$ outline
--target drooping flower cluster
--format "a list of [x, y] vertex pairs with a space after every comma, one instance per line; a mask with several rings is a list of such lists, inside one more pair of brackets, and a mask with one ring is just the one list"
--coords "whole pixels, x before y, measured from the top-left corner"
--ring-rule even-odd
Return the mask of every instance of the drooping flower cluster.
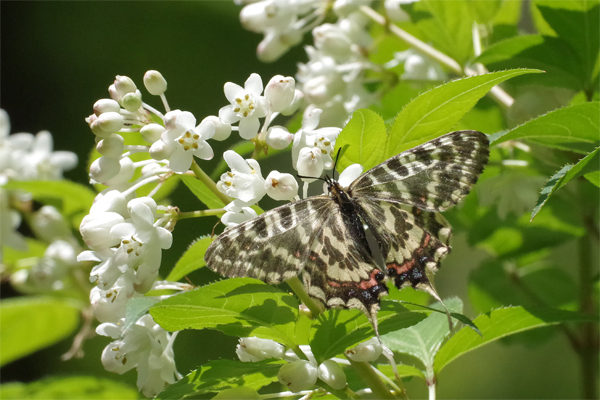
[[[347, 360], [331, 359], [318, 363], [315, 358], [310, 347], [306, 345], [299, 346], [303, 356], [302, 360], [293, 350], [285, 350], [284, 346], [272, 340], [253, 337], [240, 338], [236, 353], [241, 362], [256, 362], [268, 359], [282, 359], [288, 362], [281, 367], [278, 374], [279, 382], [289, 388], [290, 391], [295, 393], [309, 389], [315, 385], [317, 380], [321, 380], [331, 387], [338, 390], [344, 389], [347, 385], [346, 376], [339, 363], [347, 364]], [[358, 362], [367, 361], [375, 361], [382, 353], [382, 346], [375, 337], [365, 342], [361, 343], [354, 348], [346, 351], [346, 357]]]

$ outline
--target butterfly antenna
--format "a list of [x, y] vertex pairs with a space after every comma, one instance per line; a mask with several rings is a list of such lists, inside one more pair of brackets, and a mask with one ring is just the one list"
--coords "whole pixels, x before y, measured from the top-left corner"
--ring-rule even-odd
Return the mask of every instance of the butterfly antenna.
[[441, 304], [445, 311], [448, 320], [449, 330], [452, 331], [453, 327], [452, 317], [450, 312], [440, 297], [433, 285], [430, 282], [422, 285], [418, 288], [428, 293], [433, 297]]
[[337, 163], [339, 159], [341, 151], [342, 151], [343, 147], [340, 147], [337, 152], [335, 161], [334, 163], [332, 177], [333, 175], [333, 180], [335, 180], [335, 176]]

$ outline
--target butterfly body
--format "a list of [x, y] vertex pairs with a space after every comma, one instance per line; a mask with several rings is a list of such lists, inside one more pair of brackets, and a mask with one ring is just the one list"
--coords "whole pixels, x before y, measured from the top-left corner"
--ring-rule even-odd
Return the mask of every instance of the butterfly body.
[[[372, 168], [346, 187], [327, 177], [328, 195], [315, 196], [278, 207], [235, 227], [228, 229], [213, 242], [206, 252], [205, 259], [208, 266], [223, 275], [233, 277], [255, 277], [273, 285], [302, 273], [304, 284], [309, 295], [330, 307], [358, 308], [374, 320], [379, 306], [380, 298], [388, 293], [385, 281], [390, 280], [399, 288], [410, 286], [435, 294], [427, 276], [437, 271], [441, 259], [449, 252], [450, 226], [439, 212], [450, 208], [466, 196], [482, 171], [488, 159], [488, 141], [485, 135], [476, 131], [458, 131], [443, 136], [403, 152]], [[369, 244], [369, 236], [375, 239], [375, 246]]]

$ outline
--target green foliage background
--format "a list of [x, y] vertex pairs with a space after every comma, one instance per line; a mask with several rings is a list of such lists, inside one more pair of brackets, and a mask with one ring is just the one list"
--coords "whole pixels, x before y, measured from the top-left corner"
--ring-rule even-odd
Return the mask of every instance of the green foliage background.
[[[297, 62], [306, 60], [304, 52], [299, 46], [273, 64], [261, 64], [254, 54], [260, 36], [245, 31], [238, 21], [239, 7], [228, 1], [176, 2], [1, 2], [2, 85], [0, 106], [9, 112], [13, 132], [48, 130], [53, 133], [57, 150], [72, 150], [80, 156], [80, 167], [66, 176], [84, 184], [87, 180], [85, 168], [94, 140], [84, 119], [91, 113], [94, 101], [107, 96], [107, 88], [117, 74], [130, 76], [140, 86], [144, 71], [158, 69], [170, 83], [167, 97], [172, 108], [187, 109], [199, 118], [216, 113], [226, 102], [221, 88], [226, 81], [241, 83], [254, 71], [267, 80], [274, 74], [295, 75]], [[536, 302], [510, 280], [516, 272], [525, 284], [538, 289], [535, 296], [555, 308], [577, 310], [577, 273], [581, 243], [589, 245], [590, 263], [597, 272], [598, 241], [588, 237], [579, 213], [586, 213], [598, 220], [598, 189], [582, 177], [550, 198], [532, 224], [528, 223], [542, 187], [565, 163], [574, 163], [599, 143], [593, 136], [574, 144], [553, 137], [549, 127], [525, 124], [498, 140], [498, 144], [518, 134], [522, 137], [543, 131], [547, 137], [530, 138], [534, 156], [512, 149], [494, 149], [490, 164], [475, 191], [460, 208], [447, 214], [458, 234], [453, 238], [453, 249], [435, 280], [441, 298], [457, 296], [464, 301], [463, 314], [473, 317], [504, 305], [534, 306]], [[533, 12], [533, 22], [520, 27], [533, 35], [517, 36], [515, 27], [523, 6], [520, 1], [476, 1], [468, 2], [426, 2], [414, 4], [411, 16], [434, 11], [446, 16], [451, 36], [425, 18], [411, 26], [412, 32], [463, 63], [471, 55], [470, 26], [454, 22], [474, 12], [478, 22], [495, 26], [486, 52], [477, 59], [492, 71], [510, 68], [540, 68], [547, 74], [527, 74], [510, 81], [505, 86], [517, 102], [504, 116], [489, 97], [483, 98], [453, 129], [477, 129], [490, 134], [515, 127], [532, 118], [562, 106], [584, 104], [586, 92], [597, 90], [598, 80], [586, 80], [597, 67], [585, 57], [599, 47], [597, 41], [583, 47], [572, 28], [554, 31], [544, 20], [579, 26], [571, 13], [558, 16], [543, 1]], [[564, 335], [549, 326], [506, 338], [464, 355], [440, 373], [439, 398], [573, 398], [580, 394], [579, 362]], [[70, 348], [71, 336], [56, 345], [6, 365], [1, 370], [1, 382], [26, 382], [63, 375], [95, 375], [135, 387], [135, 372], [120, 376], [103, 371], [99, 354], [109, 339], [97, 336], [86, 344], [86, 358], [61, 363], [59, 356]], [[181, 332], [175, 345], [178, 370], [185, 374], [212, 359], [235, 359], [235, 339], [211, 330]], [[173, 247], [163, 255], [163, 275], [167, 275], [192, 240], [210, 232], [217, 218], [205, 220], [184, 220], [177, 223]], [[429, 87], [415, 87], [403, 82], [388, 93], [377, 110], [389, 126], [401, 106]], [[173, 195], [184, 212], [202, 207], [184, 184]], [[421, 381], [415, 378], [406, 385], [411, 399], [427, 396]], [[530, 167], [518, 169], [499, 166], [500, 159], [512, 157], [529, 161]], [[581, 120], [581, 108], [562, 109], [556, 121]], [[261, 162], [265, 171], [282, 162], [289, 166], [288, 155], [281, 153]], [[207, 282], [217, 277], [205, 268], [188, 275], [194, 282]], [[408, 137], [406, 143], [395, 143], [385, 148], [385, 158], [413, 145]], [[579, 165], [554, 178], [558, 187], [566, 175], [583, 175], [585, 165]], [[87, 393], [102, 393], [94, 384], [84, 380], [71, 383]], [[116, 384], [102, 384], [107, 399], [112, 390], [122, 390], [122, 398], [136, 395]], [[482, 317], [478, 326], [488, 329], [486, 338], [493, 337], [498, 326]], [[9, 388], [14, 397], [25, 397], [28, 390], [16, 384]], [[552, 153], [540, 144], [561, 149], [580, 150], [580, 154]], [[61, 322], [74, 324], [68, 307], [63, 304]], [[203, 166], [209, 173], [218, 166], [218, 157]], [[402, 123], [424, 111], [408, 109]], [[9, 285], [2, 285], [2, 299], [13, 296]], [[385, 135], [385, 128], [374, 122], [373, 131]], [[215, 154], [221, 153], [226, 147], [215, 142]], [[597, 168], [597, 154], [588, 161]], [[535, 324], [524, 315], [521, 324]], [[501, 7], [501, 12], [492, 18], [494, 7]], [[582, 188], [578, 193], [569, 188], [575, 184]], [[34, 322], [42, 315], [27, 315]], [[580, 201], [592, 209], [582, 211]], [[390, 38], [390, 49], [399, 44]], [[407, 131], [402, 125], [391, 129]], [[150, 104], [159, 105], [154, 97]]]

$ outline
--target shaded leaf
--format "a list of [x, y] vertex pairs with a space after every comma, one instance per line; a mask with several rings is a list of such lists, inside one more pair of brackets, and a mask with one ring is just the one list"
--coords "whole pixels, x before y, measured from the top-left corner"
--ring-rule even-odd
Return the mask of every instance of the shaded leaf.
[[188, 292], [179, 294], [162, 301], [151, 308], [150, 313], [156, 322], [169, 331], [174, 331], [186, 329], [213, 329], [218, 330], [228, 335], [241, 337], [252, 336], [273, 340], [288, 346], [294, 346], [295, 324], [298, 312], [298, 302], [294, 297], [274, 287], [257, 280], [249, 278], [234, 278], [213, 283]]
[[372, 111], [367, 109], [359, 109], [352, 114], [352, 117], [346, 126], [342, 131], [336, 141], [336, 147], [341, 148], [348, 144], [348, 147], [337, 163], [337, 170], [342, 171], [350, 165], [357, 163], [362, 165], [365, 171], [377, 165], [385, 160], [384, 149], [383, 143], [387, 141], [387, 134], [385, 125], [383, 120], [379, 115]]
[[[365, 314], [358, 310], [347, 310], [331, 309], [320, 314], [310, 334], [310, 344], [317, 361], [321, 362], [342, 353], [347, 349], [351, 348], [375, 335], [371, 324]], [[383, 334], [413, 325], [427, 317], [421, 313], [411, 311], [397, 303], [383, 300], [381, 304], [381, 310], [377, 313], [379, 333]]]
[[483, 338], [470, 329], [463, 328], [442, 346], [435, 359], [434, 368], [436, 374], [452, 361], [462, 355], [484, 345], [513, 334], [536, 328], [568, 322], [595, 322], [599, 319], [594, 316], [587, 316], [576, 312], [548, 309], [538, 309], [519, 307], [509, 307], [495, 310], [487, 314], [480, 315], [473, 321], [481, 330]]
[[390, 132], [385, 154], [386, 159], [448, 132], [493, 86], [513, 77], [529, 73], [537, 73], [541, 71], [521, 69], [497, 72], [465, 78], [449, 82], [422, 94], [404, 107], [397, 117]]
[[243, 386], [257, 390], [273, 382], [277, 381], [277, 374], [282, 364], [287, 363], [282, 360], [266, 360], [258, 362], [244, 362], [229, 360], [213, 360], [190, 373], [182, 379], [170, 386], [157, 396], [156, 399], [179, 399], [211, 392], [218, 392], [228, 389]]
[[221, 199], [202, 182], [196, 178], [192, 176], [185, 175], [181, 175], [181, 178], [184, 183], [200, 201], [204, 204], [210, 209], [214, 209], [223, 208], [225, 204]]
[[58, 299], [30, 296], [32, 297], [7, 299], [0, 301], [0, 362], [2, 366], [10, 362], [56, 343], [64, 339], [74, 332], [78, 325], [79, 317], [79, 311], [73, 302]]
[[204, 255], [208, 247], [212, 243], [213, 239], [210, 237], [205, 237], [197, 240], [192, 243], [180, 258], [166, 279], [169, 281], [177, 281], [185, 276], [198, 269], [205, 266]]
[[145, 296], [143, 297], [135, 298], [131, 298], [127, 301], [126, 306], [126, 312], [124, 325], [122, 330], [125, 332], [133, 325], [144, 315], [145, 315], [152, 306], [160, 301], [159, 297]]
[[599, 149], [598, 148], [582, 159], [575, 165], [567, 165], [565, 166], [553, 176], [552, 176], [542, 190], [538, 201], [531, 214], [531, 220], [533, 220], [538, 213], [552, 195], [570, 181], [580, 176], [590, 174], [593, 180], [593, 174], [598, 172], [600, 160], [598, 153]]
[[497, 144], [512, 140], [526, 140], [549, 147], [578, 152], [585, 154], [593, 150], [600, 145], [600, 129], [599, 125], [600, 115], [600, 102], [589, 102], [561, 108], [529, 121], [511, 130], [496, 140], [493, 144]]
[[32, 266], [35, 259], [43, 256], [48, 245], [41, 241], [31, 238], [26, 237], [25, 240], [27, 244], [27, 251], [21, 251], [7, 246], [3, 246], [0, 252], [2, 256], [2, 263], [11, 271]]

